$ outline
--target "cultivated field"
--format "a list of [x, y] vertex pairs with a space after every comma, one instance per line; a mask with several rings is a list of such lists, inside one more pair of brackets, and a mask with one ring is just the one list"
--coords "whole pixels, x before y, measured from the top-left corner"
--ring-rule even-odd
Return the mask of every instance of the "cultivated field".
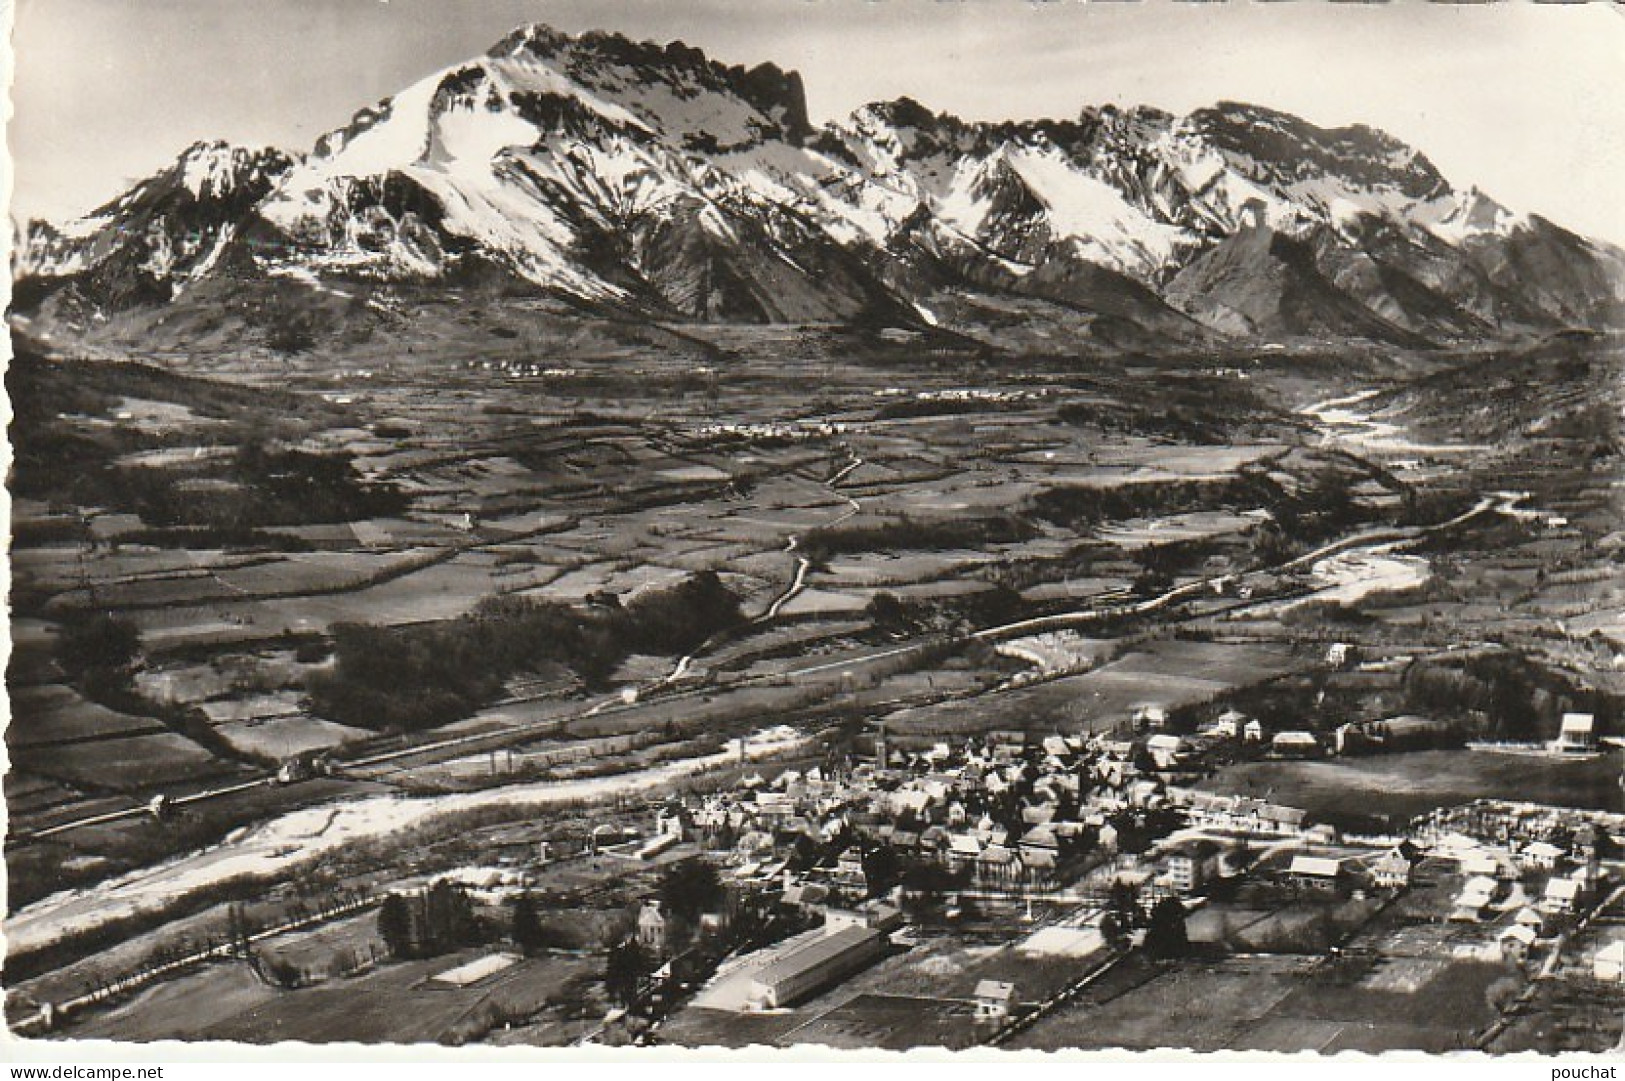
[[[377, 341], [268, 361], [203, 334], [195, 352], [111, 364], [22, 347], [7, 380], [17, 406], [7, 882], [22, 971], [72, 967], [106, 947], [108, 913], [129, 917], [133, 941], [301, 875], [328, 854], [361, 876], [413, 863], [468, 826], [548, 822], [777, 768], [864, 755], [878, 723], [903, 752], [987, 732], [1124, 733], [1159, 710], [1185, 732], [1230, 706], [1327, 737], [1339, 723], [1415, 713], [1449, 720], [1479, 739], [1550, 739], [1562, 712], [1583, 708], [1619, 735], [1625, 592], [1617, 583], [1618, 346], [1562, 340], [1495, 357], [1358, 348], [1140, 357], [996, 356], [972, 340], [900, 344], [833, 327], [643, 329], [493, 336], [475, 297], [416, 317], [431, 335], [406, 355]], [[1112, 972], [1096, 996], [1028, 1032], [1030, 1046], [1455, 1047], [1481, 1020], [1483, 961], [1400, 977], [1319, 970], [1299, 955]], [[471, 989], [429, 986], [434, 964], [385, 965], [290, 990], [229, 964], [153, 988], [84, 1024], [136, 1039], [179, 1033], [161, 1018], [195, 1011], [185, 1034], [235, 1039], [490, 1039], [508, 1014], [529, 1019], [502, 1039], [557, 1041], [580, 1033], [573, 960], [535, 957]], [[699, 1008], [680, 1012], [664, 1037], [675, 1042], [967, 1043], [963, 1003], [979, 978], [1013, 978], [1031, 998], [1065, 984], [1076, 968], [1015, 959], [1004, 944], [926, 943], [787, 1015], [722, 1021]], [[1321, 761], [1269, 761], [1258, 747], [1201, 783], [1296, 806], [1402, 817], [1484, 795], [1617, 808], [1618, 754], [1564, 762], [1448, 749]], [[1352, 926], [1279, 909], [1256, 921], [1238, 904], [1210, 937], [1270, 951]], [[1301, 412], [1310, 403], [1370, 390], [1365, 407], [1412, 437], [1372, 443], [1366, 421]], [[273, 954], [311, 970], [369, 947], [352, 927]], [[1460, 1014], [1416, 1020], [1396, 984], [1462, 986]], [[1077, 644], [1024, 655], [1005, 640]], [[1515, 375], [1486, 386], [1479, 369], [1490, 360]], [[1331, 644], [1353, 646], [1355, 661], [1331, 662]], [[1471, 402], [1472, 429], [1450, 430]]]

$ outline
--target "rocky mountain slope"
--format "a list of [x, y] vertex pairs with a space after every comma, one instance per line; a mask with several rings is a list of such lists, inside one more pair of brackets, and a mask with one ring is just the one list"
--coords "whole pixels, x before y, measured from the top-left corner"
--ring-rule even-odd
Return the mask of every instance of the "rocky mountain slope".
[[1073, 120], [971, 123], [904, 100], [869, 105], [819, 129], [809, 122], [800, 77], [771, 66], [727, 67], [684, 45], [637, 43], [608, 33], [571, 36], [535, 25], [514, 32], [482, 56], [433, 74], [353, 118], [301, 156], [202, 143], [116, 201], [69, 225], [31, 224], [17, 260], [17, 310], [73, 324], [133, 310], [222, 302], [223, 294], [304, 291], [365, 295], [376, 308], [402, 289], [473, 286], [547, 301], [563, 310], [679, 321], [952, 324], [968, 298], [1010, 296], [1068, 311], [1100, 340], [1145, 342], [1352, 337], [1409, 344], [1618, 324], [1625, 295], [1625, 252], [1503, 207], [1475, 188], [1457, 189], [1418, 151], [1365, 126], [1326, 130], [1271, 109], [1226, 103], [1179, 118], [1153, 109], [1086, 109]]

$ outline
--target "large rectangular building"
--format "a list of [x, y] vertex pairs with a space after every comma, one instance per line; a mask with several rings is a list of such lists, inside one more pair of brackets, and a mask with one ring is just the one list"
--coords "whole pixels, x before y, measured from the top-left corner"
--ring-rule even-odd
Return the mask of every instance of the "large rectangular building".
[[753, 978], [750, 999], [758, 1009], [774, 1009], [782, 1007], [821, 991], [869, 964], [883, 952], [885, 940], [881, 933], [868, 927], [847, 926], [788, 952], [765, 967]]

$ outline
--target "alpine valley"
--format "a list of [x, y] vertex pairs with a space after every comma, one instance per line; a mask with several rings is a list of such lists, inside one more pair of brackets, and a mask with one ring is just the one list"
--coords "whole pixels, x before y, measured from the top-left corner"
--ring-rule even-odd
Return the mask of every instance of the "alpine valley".
[[899, 98], [817, 126], [793, 72], [719, 65], [692, 48], [530, 27], [362, 112], [303, 153], [202, 143], [81, 221], [26, 227], [11, 308], [10, 649], [7, 671], [4, 1021], [18, 1034], [57, 1040], [787, 1046], [1615, 1053], [1625, 1042], [1625, 439], [1625, 254], [1446, 178], [1421, 152], [1366, 126], [1330, 130], [1260, 106], [1222, 103], [1187, 114], [1056, 103], [1068, 119], [972, 123]]

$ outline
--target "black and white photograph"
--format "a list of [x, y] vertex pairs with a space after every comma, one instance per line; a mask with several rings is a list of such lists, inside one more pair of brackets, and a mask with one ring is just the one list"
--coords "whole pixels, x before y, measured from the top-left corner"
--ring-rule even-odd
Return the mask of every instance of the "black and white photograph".
[[1620, 4], [892, 0], [12, 0], [9, 67], [9, 589], [1, 1058], [103, 1045], [613, 1049], [635, 1061], [698, 1047], [778, 1062], [807, 1051], [1112, 1052], [1616, 1056], [1625, 1049], [1625, 16]]

